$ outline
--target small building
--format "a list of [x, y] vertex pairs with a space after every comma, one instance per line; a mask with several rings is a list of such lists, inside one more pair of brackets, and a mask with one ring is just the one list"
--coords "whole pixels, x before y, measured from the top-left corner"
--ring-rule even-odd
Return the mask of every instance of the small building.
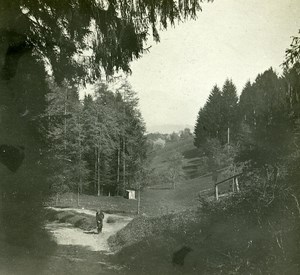
[[134, 190], [124, 190], [126, 191], [125, 196], [125, 198], [130, 199], [136, 199], [136, 191]]

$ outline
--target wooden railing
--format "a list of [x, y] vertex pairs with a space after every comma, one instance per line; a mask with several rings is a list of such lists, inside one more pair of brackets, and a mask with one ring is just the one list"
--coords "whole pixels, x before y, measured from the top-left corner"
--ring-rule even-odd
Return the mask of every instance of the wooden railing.
[[215, 196], [216, 200], [219, 200], [220, 195], [219, 192], [219, 188], [218, 186], [223, 183], [228, 181], [232, 180], [232, 192], [239, 192], [240, 190], [238, 179], [238, 177], [243, 173], [238, 173], [240, 174], [237, 174], [228, 178], [215, 183]]

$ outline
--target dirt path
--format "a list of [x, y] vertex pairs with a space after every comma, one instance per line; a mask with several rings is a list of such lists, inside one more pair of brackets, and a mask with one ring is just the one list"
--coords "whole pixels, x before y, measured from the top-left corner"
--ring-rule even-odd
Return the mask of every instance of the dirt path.
[[[108, 214], [104, 213], [105, 217], [103, 223], [103, 229], [101, 234], [97, 234], [96, 229], [90, 231], [86, 231], [73, 227], [71, 224], [54, 222], [46, 224], [46, 229], [51, 233], [57, 243], [63, 245], [74, 245], [83, 246], [92, 251], [102, 251], [110, 254], [110, 251], [107, 240], [111, 236], [117, 233], [121, 229], [127, 225], [133, 218], [114, 214]], [[84, 209], [68, 208], [58, 208], [50, 207], [50, 209], [57, 211], [74, 211], [79, 213], [83, 213], [95, 217], [95, 211], [88, 210]], [[113, 222], [107, 223], [107, 219], [115, 221]]]

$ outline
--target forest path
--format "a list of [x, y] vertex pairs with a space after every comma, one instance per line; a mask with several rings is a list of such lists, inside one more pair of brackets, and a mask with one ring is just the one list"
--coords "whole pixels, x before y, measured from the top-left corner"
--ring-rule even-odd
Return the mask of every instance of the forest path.
[[[45, 227], [52, 235], [57, 243], [61, 245], [70, 245], [83, 246], [92, 251], [102, 251], [108, 253], [110, 252], [109, 246], [107, 241], [109, 237], [115, 234], [129, 223], [133, 219], [130, 217], [113, 214], [104, 213], [103, 228], [102, 233], [97, 234], [95, 221], [95, 229], [88, 231], [83, 230], [78, 228], [74, 228], [71, 224], [67, 223], [61, 223], [55, 222], [47, 223]], [[96, 212], [91, 210], [71, 208], [63, 208], [48, 207], [51, 209], [57, 211], [73, 211], [78, 213], [82, 213], [96, 217]]]

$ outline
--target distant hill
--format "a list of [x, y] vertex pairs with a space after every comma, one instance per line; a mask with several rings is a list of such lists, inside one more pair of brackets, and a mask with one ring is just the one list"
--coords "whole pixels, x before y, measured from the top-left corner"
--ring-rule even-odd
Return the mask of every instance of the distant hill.
[[158, 132], [164, 134], [169, 134], [173, 132], [178, 132], [185, 129], [185, 128], [189, 128], [191, 131], [192, 133], [194, 130], [194, 126], [186, 124], [162, 124], [160, 125], [153, 125], [147, 126], [147, 132], [149, 133], [153, 133]]
[[151, 167], [158, 171], [162, 170], [167, 169], [168, 163], [168, 159], [173, 152], [175, 151], [182, 154], [184, 158], [183, 168], [188, 179], [193, 179], [203, 175], [203, 165], [201, 161], [200, 154], [199, 150], [193, 145], [193, 138], [192, 136], [186, 139], [181, 139], [176, 142], [172, 142], [168, 141], [163, 148], [157, 150], [153, 150], [149, 157], [150, 159]]

